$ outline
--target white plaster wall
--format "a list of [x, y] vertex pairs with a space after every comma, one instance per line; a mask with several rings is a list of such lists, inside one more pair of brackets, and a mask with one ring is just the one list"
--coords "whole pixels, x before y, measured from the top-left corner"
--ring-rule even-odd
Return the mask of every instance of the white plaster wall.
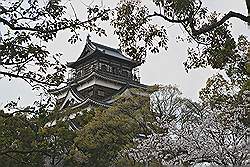
[[113, 83], [111, 82], [105, 81], [98, 79], [94, 79], [89, 82], [85, 83], [78, 87], [77, 88], [78, 91], [82, 90], [86, 88], [96, 84], [97, 85], [98, 85], [102, 86], [107, 87], [118, 90], [122, 87], [122, 85]]

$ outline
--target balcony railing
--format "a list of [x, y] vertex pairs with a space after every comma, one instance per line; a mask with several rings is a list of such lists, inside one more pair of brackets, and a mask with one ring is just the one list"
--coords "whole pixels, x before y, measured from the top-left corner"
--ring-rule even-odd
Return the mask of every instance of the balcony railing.
[[94, 71], [96, 71], [104, 75], [105, 76], [120, 79], [124, 81], [131, 81], [140, 82], [139, 69], [133, 69], [133, 72], [121, 70], [111, 70], [107, 68], [103, 68], [99, 66], [92, 66], [92, 67], [84, 71], [82, 70], [76, 71], [75, 69], [71, 69], [68, 75], [68, 82], [70, 82], [86, 77], [92, 73]]

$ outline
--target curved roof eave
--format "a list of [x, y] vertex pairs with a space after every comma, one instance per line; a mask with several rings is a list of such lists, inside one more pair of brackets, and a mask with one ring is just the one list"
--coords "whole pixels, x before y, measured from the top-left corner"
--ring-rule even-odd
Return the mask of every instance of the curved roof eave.
[[66, 96], [65, 94], [65, 99], [61, 106], [60, 105], [60, 109], [61, 111], [64, 107], [65, 109], [65, 106], [68, 100], [70, 99], [74, 99], [78, 102], [76, 103], [80, 103], [85, 100], [80, 96], [79, 95], [76, 91], [76, 90], [73, 89], [75, 88], [69, 87]]
[[53, 94], [57, 94], [61, 92], [63, 92], [69, 88], [69, 85], [66, 85], [60, 88], [48, 90], [49, 93]]
[[90, 99], [92, 98], [88, 98], [79, 104], [71, 108], [74, 109], [78, 108], [89, 103], [94, 103], [92, 104], [98, 105], [104, 107], [110, 107], [111, 105], [104, 103], [96, 100]]

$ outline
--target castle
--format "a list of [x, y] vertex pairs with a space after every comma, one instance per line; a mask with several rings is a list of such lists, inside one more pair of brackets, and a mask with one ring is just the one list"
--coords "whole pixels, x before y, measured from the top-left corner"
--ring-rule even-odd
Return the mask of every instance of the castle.
[[115, 49], [98, 43], [92, 42], [88, 35], [85, 46], [79, 58], [74, 62], [67, 63], [67, 65], [71, 70], [66, 86], [54, 90], [50, 92], [58, 97], [58, 101], [57, 102], [61, 111], [65, 108], [69, 107], [73, 109], [80, 108], [88, 109], [99, 106], [104, 107], [110, 107], [115, 100], [114, 97], [123, 94], [124, 92], [128, 92], [130, 88], [134, 88], [145, 89], [147, 86], [142, 84], [141, 85], [137, 67], [141, 65], [141, 63], [133, 60], [123, 55], [119, 49]]

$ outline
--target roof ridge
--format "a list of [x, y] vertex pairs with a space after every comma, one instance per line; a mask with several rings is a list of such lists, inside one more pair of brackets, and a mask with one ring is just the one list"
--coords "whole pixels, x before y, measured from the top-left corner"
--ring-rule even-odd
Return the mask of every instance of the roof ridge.
[[91, 41], [92, 44], [101, 46], [102, 47], [115, 51], [122, 54], [124, 56], [119, 49], [114, 48], [110, 46], [105, 45], [95, 42], [93, 42]]
[[78, 58], [75, 62], [70, 62], [66, 65], [69, 67], [74, 68], [75, 65], [79, 65], [84, 59], [88, 59], [91, 55], [98, 56], [100, 55], [105, 56], [109, 56], [112, 58], [117, 59], [128, 62], [133, 66], [133, 68], [138, 66], [142, 64], [142, 62], [137, 62], [139, 61], [134, 60], [130, 57], [122, 53], [120, 49], [116, 49], [109, 46], [104, 45], [96, 42], [92, 42], [91, 40], [87, 40], [87, 41], [83, 50]]

